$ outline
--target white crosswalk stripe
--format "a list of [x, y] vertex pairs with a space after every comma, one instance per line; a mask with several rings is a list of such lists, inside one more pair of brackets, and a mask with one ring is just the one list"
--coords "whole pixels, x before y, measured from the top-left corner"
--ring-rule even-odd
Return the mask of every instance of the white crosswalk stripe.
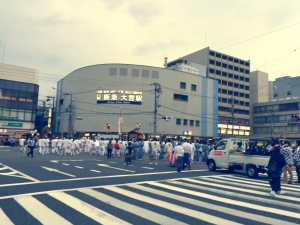
[[[162, 181], [155, 181], [103, 186], [96, 188], [84, 188], [61, 191], [51, 191], [44, 194], [40, 193], [16, 196], [9, 199], [0, 199], [0, 221], [6, 224], [32, 224], [38, 222], [42, 224], [75, 224], [70, 218], [69, 213], [78, 213], [75, 223], [82, 224], [89, 224], [88, 220], [103, 224], [164, 224], [168, 225], [203, 224], [283, 224], [287, 225], [300, 224], [300, 207], [299, 203], [300, 191], [300, 185], [282, 185], [282, 189], [287, 191], [286, 195], [274, 197], [269, 194], [270, 188], [267, 179], [252, 179], [237, 175], [217, 175], [188, 178], [181, 178]], [[88, 218], [81, 221], [80, 217]], [[12, 215], [12, 211], [19, 212]]]

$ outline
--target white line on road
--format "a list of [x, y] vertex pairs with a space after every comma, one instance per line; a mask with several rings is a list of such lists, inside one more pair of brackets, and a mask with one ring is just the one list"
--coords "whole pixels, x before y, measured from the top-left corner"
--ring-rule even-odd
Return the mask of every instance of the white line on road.
[[153, 169], [155, 168], [146, 167], [142, 167], [140, 168], [149, 169]]
[[70, 174], [60, 171], [59, 170], [47, 167], [40, 166], [43, 168], [51, 172], [55, 172], [68, 176], [73, 177], [77, 177], [74, 175]]
[[5, 166], [4, 165], [1, 169], [0, 167], [0, 170], [5, 170], [9, 169]]
[[[0, 185], [0, 187], [18, 186], [25, 185], [29, 185], [39, 183], [54, 183], [65, 182], [83, 180], [104, 179], [109, 178], [128, 177], [128, 176], [132, 177], [133, 176], [148, 176], [160, 174], [166, 174], [179, 173], [176, 171], [168, 171], [166, 172], [155, 172], [149, 173], [131, 174], [114, 175], [106, 176], [87, 177], [79, 178], [62, 179], [56, 180], [49, 180], [34, 182], [26, 182], [20, 183], [4, 184]], [[195, 172], [200, 172], [207, 171], [207, 169], [204, 169], [200, 170], [191, 170], [185, 171], [186, 173]], [[1, 200], [4, 197], [0, 197]], [[211, 175], [209, 176], [213, 176], [215, 175]]]
[[73, 166], [80, 169], [84, 169], [84, 167], [77, 166]]
[[101, 171], [95, 170], [89, 170], [93, 172], [101, 173]]
[[116, 162], [107, 162], [110, 163], [118, 163]]
[[0, 220], [2, 224], [9, 225], [14, 225], [14, 224], [6, 215], [2, 210], [0, 207]]
[[17, 174], [19, 174], [23, 176], [21, 177], [35, 182], [39, 182], [40, 181], [36, 179], [21, 172], [10, 167], [6, 165], [3, 165], [1, 162], [0, 165], [2, 165], [13, 171]]
[[128, 172], [135, 172], [135, 171], [123, 169], [115, 167], [111, 167], [110, 165], [104, 164], [98, 164], [98, 166], [100, 166], [114, 169]]
[[11, 151], [9, 150], [0, 150], [1, 151]]
[[50, 160], [50, 162], [57, 163], [59, 162], [55, 160]]
[[71, 164], [63, 163], [61, 164], [64, 165], [69, 166]]

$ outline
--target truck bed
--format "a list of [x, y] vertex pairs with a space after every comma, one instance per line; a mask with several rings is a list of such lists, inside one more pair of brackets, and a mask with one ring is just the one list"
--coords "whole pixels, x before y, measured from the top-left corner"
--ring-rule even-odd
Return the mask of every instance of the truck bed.
[[228, 160], [229, 166], [236, 165], [241, 165], [243, 166], [249, 164], [253, 164], [257, 166], [261, 166], [266, 167], [268, 164], [270, 156], [256, 155], [235, 154], [229, 155], [229, 162]]

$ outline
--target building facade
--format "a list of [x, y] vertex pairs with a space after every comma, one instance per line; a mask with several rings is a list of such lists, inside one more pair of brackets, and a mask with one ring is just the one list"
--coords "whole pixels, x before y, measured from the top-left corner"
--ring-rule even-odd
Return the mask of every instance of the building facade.
[[251, 125], [251, 135], [255, 137], [278, 137], [282, 134], [290, 133], [288, 138], [294, 139], [299, 138], [300, 128], [300, 98], [297, 97], [292, 99], [276, 100], [266, 102], [258, 103], [253, 104], [253, 112], [251, 120], [254, 122]]
[[233, 135], [246, 136], [250, 135], [250, 61], [231, 56], [212, 50], [208, 47], [180, 58], [179, 59], [172, 61], [167, 64], [168, 68], [174, 67], [174, 65], [183, 63], [189, 65], [192, 63], [203, 65], [207, 67], [206, 76], [209, 78], [217, 80], [219, 85], [218, 90], [219, 95], [218, 100], [218, 109], [219, 115], [218, 132], [219, 136], [224, 137]]
[[[175, 138], [179, 139], [184, 137], [200, 139], [203, 138], [211, 138], [217, 136], [218, 112], [218, 85], [217, 81], [198, 75], [162, 68], [138, 65], [120, 64], [101, 64], [81, 68], [74, 71], [57, 83], [57, 104], [56, 132], [66, 136], [72, 129], [75, 136], [99, 137], [116, 136], [121, 132], [124, 135], [135, 129], [137, 124], [140, 124], [140, 132], [146, 138], [154, 138], [154, 111], [155, 99], [158, 101], [157, 108], [157, 123], [156, 138]], [[164, 115], [174, 117], [168, 122], [163, 119]], [[122, 117], [122, 123], [119, 123], [119, 117]], [[109, 123], [111, 129], [106, 129]], [[160, 97], [155, 97], [155, 93]]]
[[272, 92], [270, 94], [270, 100], [274, 100], [283, 99], [289, 98], [300, 97], [300, 78], [299, 76], [295, 77], [286, 76], [284, 77], [276, 78], [275, 81], [271, 81], [272, 89], [271, 88]]
[[34, 129], [37, 107], [39, 88], [38, 83], [38, 71], [34, 69], [16, 66], [5, 64], [0, 63], [0, 139], [15, 136], [21, 136], [25, 134], [30, 134]]

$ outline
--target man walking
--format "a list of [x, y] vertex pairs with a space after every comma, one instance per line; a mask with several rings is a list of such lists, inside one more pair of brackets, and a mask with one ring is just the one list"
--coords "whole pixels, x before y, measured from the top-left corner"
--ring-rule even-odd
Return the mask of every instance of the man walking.
[[188, 167], [190, 171], [191, 168], [190, 163], [190, 155], [192, 151], [191, 146], [187, 141], [186, 139], [182, 145], [182, 147], [184, 151], [183, 162], [182, 168], [184, 171], [185, 165], [185, 163]]
[[[286, 141], [284, 143], [283, 149], [282, 147], [281, 154], [284, 156], [287, 166], [284, 167], [283, 170], [284, 179], [283, 179], [282, 183], [287, 184], [293, 184], [293, 175], [292, 171], [294, 163], [294, 160], [292, 150], [290, 147], [290, 142]], [[287, 173], [289, 173], [290, 177], [289, 181], [288, 182]]]
[[31, 150], [27, 153], [27, 157], [29, 157], [30, 154], [32, 158], [34, 157], [33, 154], [35, 142], [33, 138], [30, 138], [28, 142], [28, 146], [30, 149]]
[[184, 151], [181, 145], [180, 144], [179, 142], [178, 144], [175, 148], [174, 154], [175, 152], [176, 162], [177, 172], [181, 172], [181, 168], [183, 159]]
[[194, 146], [195, 148], [195, 150], [194, 163], [198, 163], [199, 162], [200, 150], [201, 144], [200, 146], [199, 140], [197, 140]]

